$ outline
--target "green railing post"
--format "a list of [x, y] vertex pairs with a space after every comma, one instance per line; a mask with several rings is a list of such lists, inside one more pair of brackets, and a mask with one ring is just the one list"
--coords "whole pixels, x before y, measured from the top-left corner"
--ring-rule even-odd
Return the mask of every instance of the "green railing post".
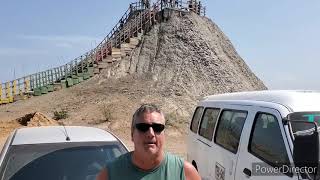
[[64, 72], [65, 80], [67, 80], [67, 63], [64, 67]]
[[44, 71], [43, 74], [43, 86], [47, 85], [47, 78], [46, 71]]
[[[83, 73], [84, 69], [84, 64], [83, 66], [84, 60], [82, 55], [81, 57], [81, 72], [83, 75], [84, 71]], [[87, 58], [87, 55], [86, 56]]]
[[46, 73], [46, 79], [47, 85], [49, 85], [51, 81], [50, 82], [50, 78], [51, 74], [50, 76], [50, 70], [47, 70]]
[[55, 79], [54, 82], [57, 82], [58, 80], [57, 72], [57, 68], [54, 68], [54, 75]]
[[63, 79], [62, 71], [62, 67], [60, 67], [62, 66], [58, 67], [58, 79], [61, 80]]
[[48, 69], [46, 72], [45, 70], [45, 75], [46, 85], [49, 85], [50, 83], [50, 74], [48, 73], [50, 73]]
[[70, 77], [71, 76], [72, 78], [73, 72], [73, 64], [72, 66], [73, 62], [72, 62], [68, 65], [70, 65], [69, 76]]
[[53, 69], [49, 69], [48, 71], [49, 77], [48, 76], [49, 82], [49, 84], [52, 84], [53, 82]]
[[76, 58], [75, 64], [76, 76], [78, 76], [78, 63]]
[[33, 75], [30, 75], [30, 81], [29, 79], [30, 85], [30, 89], [33, 89], [34, 86], [33, 81]]
[[41, 83], [40, 78], [40, 73], [38, 73], [34, 76], [36, 76], [36, 88], [39, 88], [40, 86], [40, 81]]

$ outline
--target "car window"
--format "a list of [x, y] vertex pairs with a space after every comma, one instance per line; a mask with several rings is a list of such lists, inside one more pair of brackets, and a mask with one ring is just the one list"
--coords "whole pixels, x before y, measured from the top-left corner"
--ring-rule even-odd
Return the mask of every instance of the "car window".
[[214, 108], [206, 108], [202, 119], [201, 122], [199, 131], [199, 135], [202, 136], [207, 139], [211, 141], [212, 139], [215, 125], [220, 111], [220, 109]]
[[283, 164], [288, 165], [290, 164], [283, 138], [281, 133], [279, 124], [277, 119], [274, 115], [266, 113], [258, 113], [256, 116], [251, 134], [248, 151], [263, 161], [275, 167], [279, 167], [283, 165]]
[[192, 119], [190, 128], [192, 132], [197, 133], [198, 131], [198, 127], [201, 117], [202, 113], [204, 108], [202, 107], [197, 107], [194, 114]]
[[247, 112], [245, 111], [233, 110], [223, 110], [221, 114], [218, 124], [215, 137], [215, 143], [234, 153], [236, 153], [238, 148], [242, 130], [247, 116]]
[[5, 167], [3, 170], [3, 180], [20, 180], [24, 179], [41, 180], [45, 179], [48, 180], [65, 179], [72, 180], [85, 179], [87, 180], [94, 179], [101, 169], [106, 166], [106, 164], [127, 151], [119, 142], [105, 144], [99, 143], [86, 143], [63, 146], [62, 143], [56, 144], [24, 145], [12, 146], [6, 157]]

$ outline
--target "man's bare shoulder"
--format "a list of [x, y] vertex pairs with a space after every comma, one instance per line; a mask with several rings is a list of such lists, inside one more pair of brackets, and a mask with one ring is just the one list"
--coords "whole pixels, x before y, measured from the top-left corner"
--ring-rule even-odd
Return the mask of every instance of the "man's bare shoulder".
[[194, 166], [190, 163], [186, 161], [184, 161], [184, 168], [186, 180], [201, 180], [201, 178]]
[[99, 173], [96, 178], [96, 180], [108, 180], [108, 173], [106, 168], [103, 168]]

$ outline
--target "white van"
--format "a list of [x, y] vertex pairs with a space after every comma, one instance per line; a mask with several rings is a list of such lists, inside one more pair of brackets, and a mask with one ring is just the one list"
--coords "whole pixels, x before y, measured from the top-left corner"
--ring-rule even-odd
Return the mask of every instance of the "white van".
[[312, 91], [262, 91], [244, 92], [224, 94], [209, 96], [200, 102], [196, 108], [191, 122], [187, 141], [188, 147], [187, 158], [197, 169], [203, 179], [226, 180], [245, 180], [249, 179], [256, 180], [281, 180], [318, 179], [320, 175], [317, 173], [319, 164], [319, 143], [318, 122], [320, 122], [320, 92]]

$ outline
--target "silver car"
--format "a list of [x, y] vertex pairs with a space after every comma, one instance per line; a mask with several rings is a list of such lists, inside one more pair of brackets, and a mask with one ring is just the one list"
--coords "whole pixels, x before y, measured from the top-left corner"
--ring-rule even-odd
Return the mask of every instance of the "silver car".
[[111, 133], [98, 128], [74, 126], [50, 126], [44, 127], [23, 128], [15, 130], [8, 138], [4, 146], [0, 155], [0, 174], [1, 180], [5, 180], [9, 179], [14, 180], [44, 180], [89, 180], [94, 179], [100, 170], [109, 162], [128, 151], [126, 147], [116, 136]]

